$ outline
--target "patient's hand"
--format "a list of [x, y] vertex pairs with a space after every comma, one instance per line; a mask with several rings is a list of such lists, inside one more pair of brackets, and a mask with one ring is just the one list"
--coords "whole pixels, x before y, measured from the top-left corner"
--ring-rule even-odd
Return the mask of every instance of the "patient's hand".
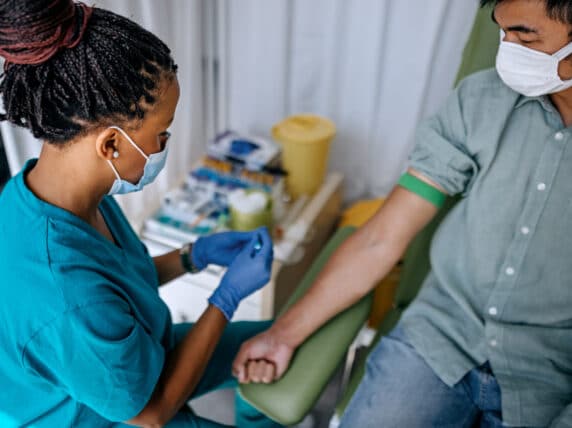
[[233, 363], [233, 373], [240, 383], [248, 383], [252, 382], [257, 383], [270, 383], [280, 378], [285, 373], [295, 349], [279, 339], [279, 337], [270, 329], [243, 343]]

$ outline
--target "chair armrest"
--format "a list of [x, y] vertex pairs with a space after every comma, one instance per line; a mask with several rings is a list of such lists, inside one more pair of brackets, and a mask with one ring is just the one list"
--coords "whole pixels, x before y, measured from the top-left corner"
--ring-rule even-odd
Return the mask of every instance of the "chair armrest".
[[[293, 425], [302, 420], [315, 404], [336, 369], [344, 359], [346, 351], [363, 325], [369, 314], [372, 298], [370, 294], [326, 323], [303, 343], [297, 350], [287, 371], [282, 378], [271, 384], [244, 384], [239, 386], [239, 393], [248, 403], [278, 423], [285, 425]], [[305, 293], [337, 247], [356, 229], [352, 227], [344, 227], [337, 231], [317, 258], [286, 305], [284, 311]]]

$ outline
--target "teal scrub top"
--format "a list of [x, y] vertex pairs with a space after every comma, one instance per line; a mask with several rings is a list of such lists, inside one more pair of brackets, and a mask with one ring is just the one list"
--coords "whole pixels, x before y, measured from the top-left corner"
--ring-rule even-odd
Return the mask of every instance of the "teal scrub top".
[[112, 243], [84, 221], [67, 211], [45, 202], [35, 196], [25, 184], [25, 176], [37, 162], [31, 159], [20, 173], [11, 179], [0, 196], [0, 363], [0, 426], [7, 428], [25, 425], [36, 427], [111, 427], [135, 416], [145, 407], [159, 378], [167, 351], [173, 347], [175, 339], [169, 310], [158, 294], [158, 277], [153, 261], [112, 197], [104, 197], [99, 208], [116, 242]]

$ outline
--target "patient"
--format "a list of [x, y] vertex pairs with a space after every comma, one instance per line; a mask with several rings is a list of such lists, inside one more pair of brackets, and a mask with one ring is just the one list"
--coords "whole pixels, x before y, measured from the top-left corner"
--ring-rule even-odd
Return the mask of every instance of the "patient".
[[572, 117], [572, 0], [481, 0], [481, 5], [494, 4], [493, 20], [500, 26], [500, 46], [495, 69], [474, 74], [461, 83], [438, 113], [420, 126], [408, 170], [377, 214], [338, 249], [306, 295], [265, 331], [244, 343], [232, 367], [240, 382], [270, 382], [283, 375], [296, 348], [321, 325], [368, 293], [391, 269], [416, 234], [435, 216], [445, 195], [461, 194], [465, 196], [440, 227], [431, 246], [432, 268], [417, 299], [404, 314], [396, 328], [378, 344], [369, 357], [366, 373], [341, 422], [341, 427], [470, 427], [475, 426], [572, 427], [572, 237], [572, 152], [570, 148]]

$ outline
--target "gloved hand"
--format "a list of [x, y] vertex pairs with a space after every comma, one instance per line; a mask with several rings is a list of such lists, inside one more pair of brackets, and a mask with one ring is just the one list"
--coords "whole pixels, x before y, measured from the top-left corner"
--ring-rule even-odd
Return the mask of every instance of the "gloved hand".
[[209, 303], [220, 309], [228, 320], [231, 319], [241, 300], [265, 285], [270, 279], [271, 269], [273, 258], [273, 248], [271, 239], [266, 228], [260, 228], [255, 230], [249, 242], [243, 248], [232, 262], [222, 279], [220, 284], [209, 299]]
[[231, 231], [219, 233], [199, 238], [193, 245], [191, 256], [193, 264], [199, 269], [203, 269], [209, 264], [213, 264], [228, 267], [242, 249], [253, 239], [258, 231], [240, 232]]

